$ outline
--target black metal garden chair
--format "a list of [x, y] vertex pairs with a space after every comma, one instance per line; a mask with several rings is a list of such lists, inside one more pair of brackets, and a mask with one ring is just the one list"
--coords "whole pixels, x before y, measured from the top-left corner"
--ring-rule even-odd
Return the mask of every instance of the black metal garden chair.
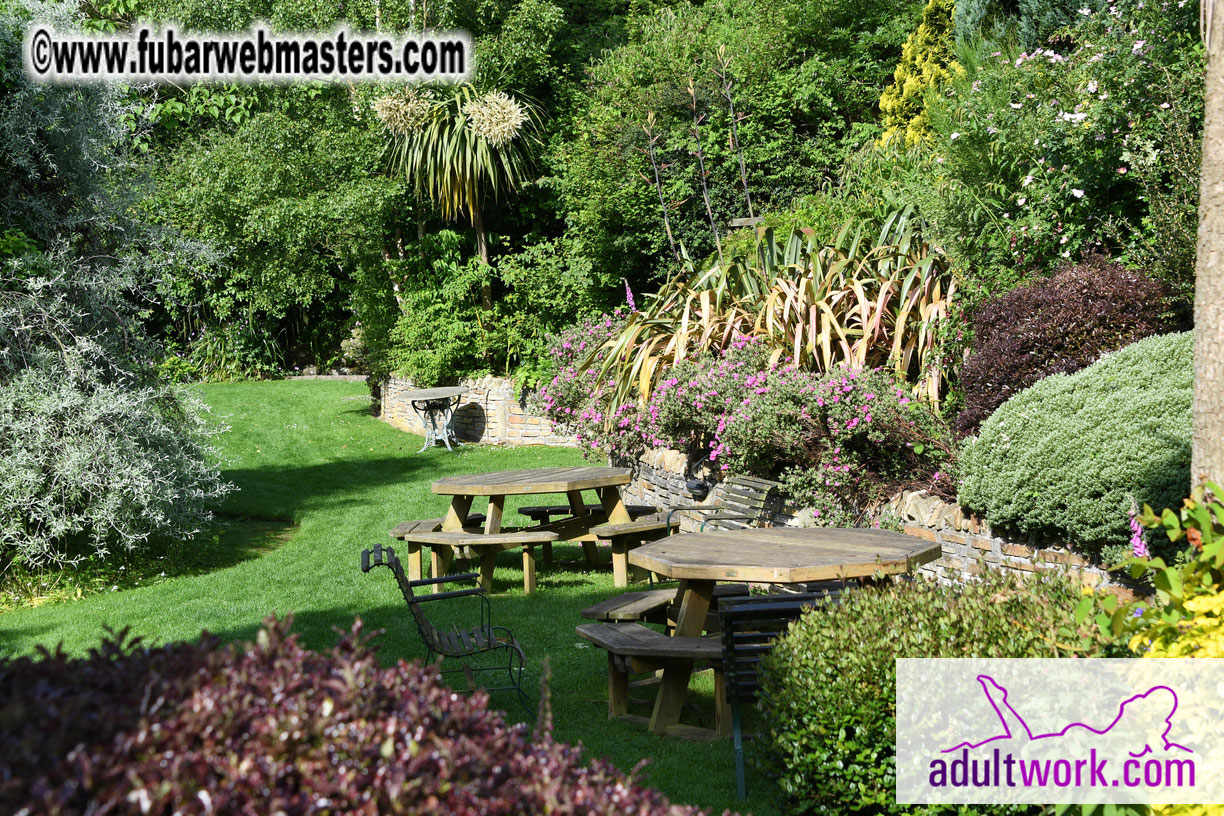
[[[479, 582], [479, 572], [409, 581], [398, 557], [391, 547], [378, 545], [361, 552], [361, 570], [368, 573], [373, 567], [384, 566], [392, 571], [428, 651], [426, 663], [437, 657], [440, 668], [447, 658], [466, 660], [460, 668], [440, 670], [443, 675], [462, 673], [466, 679], [469, 692], [477, 688], [475, 674], [483, 672], [506, 672], [509, 684], [483, 687], [487, 691], [513, 690], [530, 717], [533, 713], [521, 684], [525, 661], [522, 649], [508, 628], [492, 625], [489, 599], [480, 587], [419, 595], [414, 592], [417, 587], [438, 586], [448, 583]], [[423, 608], [425, 603], [469, 597], [480, 599], [480, 623], [476, 627], [461, 629], [453, 625], [449, 630], [440, 628], [430, 621]], [[506, 664], [473, 667], [469, 659], [481, 655], [495, 655], [500, 652], [505, 654]]]
[[838, 603], [845, 588], [843, 582], [831, 581], [811, 586], [807, 592], [796, 594], [776, 594], [728, 599], [717, 609], [721, 629], [723, 668], [726, 697], [731, 706], [737, 792], [739, 801], [746, 798], [742, 726], [742, 707], [755, 702], [760, 686], [760, 665], [762, 658], [772, 650], [778, 636], [784, 633], [791, 622], [797, 620], [804, 610], [826, 603]]

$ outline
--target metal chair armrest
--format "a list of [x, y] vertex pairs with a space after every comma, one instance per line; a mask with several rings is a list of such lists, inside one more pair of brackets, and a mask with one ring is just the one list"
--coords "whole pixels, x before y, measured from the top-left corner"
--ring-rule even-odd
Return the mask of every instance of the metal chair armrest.
[[474, 580], [479, 578], [479, 573], [474, 572], [472, 573], [450, 575], [429, 579], [421, 579], [408, 582], [411, 587], [425, 586], [456, 582], [461, 582]]
[[722, 514], [716, 514], [703, 520], [700, 528], [700, 532], [704, 532], [706, 526], [709, 522], [719, 520], [746, 520], [750, 521], [758, 518], [758, 516], [752, 515]]
[[722, 508], [716, 505], [681, 505], [670, 508], [666, 518], [667, 530], [667, 534], [670, 535], [672, 527], [672, 517], [675, 513], [683, 511], [712, 512], [716, 512]]

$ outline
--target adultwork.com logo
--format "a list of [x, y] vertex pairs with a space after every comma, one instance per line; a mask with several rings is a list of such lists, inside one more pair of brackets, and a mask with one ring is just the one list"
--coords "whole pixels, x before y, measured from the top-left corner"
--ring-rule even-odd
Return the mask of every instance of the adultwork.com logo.
[[1224, 787], [1218, 759], [1224, 744], [1224, 674], [1213, 660], [1043, 660], [927, 659], [897, 661], [897, 801], [903, 803], [1130, 804], [1224, 802]]

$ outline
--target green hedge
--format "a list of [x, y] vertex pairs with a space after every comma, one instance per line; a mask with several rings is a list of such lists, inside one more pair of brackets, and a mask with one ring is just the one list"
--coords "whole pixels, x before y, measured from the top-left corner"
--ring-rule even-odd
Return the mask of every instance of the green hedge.
[[[1060, 627], [1070, 627], [1074, 608], [1082, 596], [1079, 584], [1048, 571], [1019, 578], [990, 572], [979, 582], [960, 587], [921, 580], [847, 594], [840, 605], [808, 613], [783, 637], [766, 661], [761, 698], [766, 758], [783, 794], [787, 812], [836, 813], [856, 812], [913, 813], [956, 812], [957, 807], [914, 807], [895, 803], [895, 659], [907, 657], [1051, 657], [1067, 655], [1053, 643], [1080, 643], [1077, 655], [1101, 655], [1107, 650], [1090, 624], [1077, 633], [1058, 632]], [[980, 808], [984, 812], [1015, 812], [1004, 808]]]
[[983, 424], [979, 435], [963, 444], [960, 461], [962, 480], [958, 500], [968, 509], [983, 512], [993, 527], [1066, 538], [1091, 553], [1104, 544], [1107, 561], [1122, 555], [1129, 536], [1128, 515], [1133, 503], [1162, 507], [1177, 506], [1189, 485], [1191, 410], [1193, 391], [1193, 344], [1190, 332], [1149, 338], [1129, 346], [1072, 375], [1054, 375], [1040, 381], [1007, 401]]

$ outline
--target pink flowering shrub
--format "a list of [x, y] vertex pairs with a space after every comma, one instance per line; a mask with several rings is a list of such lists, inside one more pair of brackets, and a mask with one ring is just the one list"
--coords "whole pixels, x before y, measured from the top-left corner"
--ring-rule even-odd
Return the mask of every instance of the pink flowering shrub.
[[565, 334], [558, 341], [571, 343], [555, 352], [564, 367], [542, 394], [541, 404], [555, 422], [568, 422], [577, 432], [587, 453], [627, 460], [648, 449], [663, 447], [685, 451], [693, 462], [705, 459], [715, 471], [781, 479], [796, 501], [818, 509], [822, 521], [845, 522], [888, 489], [919, 484], [951, 497], [956, 483], [950, 474], [952, 451], [944, 423], [925, 405], [915, 401], [887, 372], [840, 367], [830, 375], [798, 370], [787, 361], [770, 362], [770, 352], [757, 338], [739, 337], [719, 355], [684, 361], [665, 372], [645, 405], [611, 406], [609, 383], [601, 387], [592, 374], [578, 373], [567, 353], [611, 327], [604, 321]]
[[551, 338], [548, 361], [554, 373], [532, 397], [533, 406], [558, 425], [574, 429], [581, 439], [588, 440], [584, 447], [587, 453], [600, 447], [597, 440], [593, 449], [589, 441], [600, 439], [595, 427], [602, 426], [603, 414], [595, 406], [601, 394], [610, 387], [610, 383], [600, 383], [598, 373], [606, 353], [602, 348], [606, 342], [619, 335], [628, 321], [629, 314], [619, 307], [614, 311], [576, 325]]

